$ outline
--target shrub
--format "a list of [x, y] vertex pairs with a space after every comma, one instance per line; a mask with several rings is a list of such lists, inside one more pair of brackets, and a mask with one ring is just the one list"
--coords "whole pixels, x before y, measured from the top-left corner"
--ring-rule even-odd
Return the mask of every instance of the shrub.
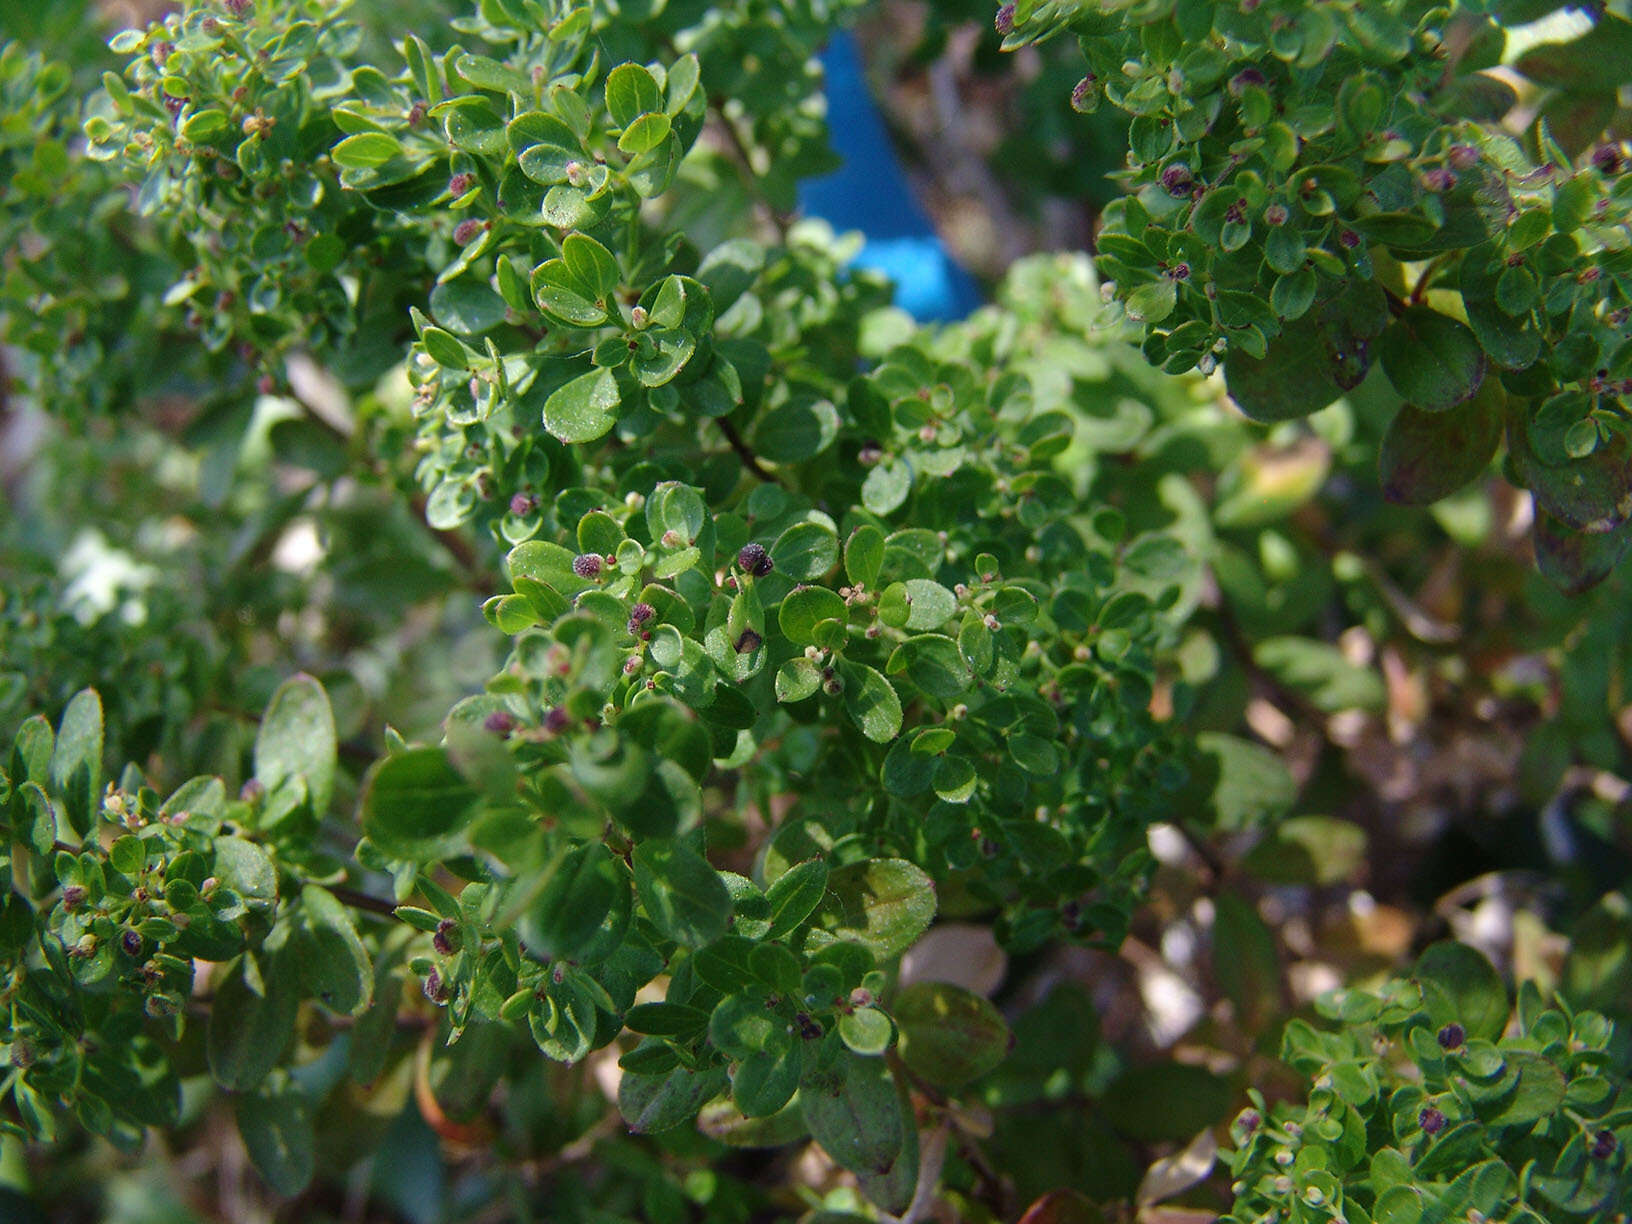
[[[1391, 587], [1364, 588], [1376, 506], [1319, 565], [1285, 518], [1315, 504], [1335, 454], [1369, 463], [1376, 442], [1348, 401], [1296, 426], [1341, 393], [1399, 411], [1380, 443], [1384, 493], [1432, 502], [1486, 471], [1506, 430], [1509, 470], [1541, 504], [1540, 567], [1572, 590], [1608, 576], [1622, 544], [1626, 175], [1603, 134], [1616, 78], [1563, 79], [1545, 47], [1518, 62], [1537, 84], [1568, 86], [1528, 152], [1490, 126], [1514, 102], [1491, 77], [1502, 26], [1459, 8], [1003, 5], [996, 26], [1011, 47], [1072, 27], [1094, 71], [1071, 103], [1125, 108], [1132, 161], [1097, 245], [1106, 294], [1082, 256], [1022, 260], [969, 320], [916, 327], [828, 227], [793, 216], [797, 180], [829, 167], [814, 52], [854, 2], [590, 4], [489, 0], [405, 35], [368, 7], [303, 0], [195, 1], [109, 42], [116, 65], [50, 63], [17, 41], [0, 53], [7, 276], [0, 316], [17, 389], [50, 418], [7, 547], [0, 809], [10, 845], [0, 914], [6, 1133], [66, 1154], [95, 1134], [132, 1153], [160, 1133], [203, 1144], [226, 1108], [253, 1165], [290, 1211], [329, 1213], [370, 1152], [399, 1165], [424, 1127], [468, 1158], [439, 1212], [579, 1219], [868, 1215], [1066, 1218], [1085, 1204], [1190, 1192], [1237, 1219], [1616, 1218], [1628, 1201], [1626, 1047], [1609, 1020], [1630, 932], [1613, 893], [1581, 918], [1555, 1002], [1527, 980], [1512, 1024], [1502, 978], [1464, 944], [1432, 944], [1411, 980], [1322, 1002], [1330, 1033], [1278, 1003], [1278, 941], [1245, 894], [1333, 885], [1356, 872], [1355, 824], [1302, 813], [1292, 771], [1242, 734], [1253, 682], [1291, 695], [1310, 722], [1387, 707], [1392, 691], [1316, 622], [1373, 624]], [[1283, 1067], [1147, 1057], [1080, 1031], [1094, 1005], [1064, 987], [1027, 1005], [901, 968], [904, 954], [976, 929], [1017, 966], [1112, 953], [1169, 901], [1187, 912], [1203, 896], [1216, 997], [1244, 1045], [1281, 1043]], [[848, 1180], [818, 1193], [739, 1155], [811, 1138]], [[1033, 1152], [1006, 1108], [1060, 1120], [1061, 1161]], [[1243, 1093], [1227, 1196], [1207, 1146]], [[1232, 401], [1279, 432], [1254, 435], [1203, 377], [1220, 353]], [[1189, 1142], [1206, 1167], [1174, 1182], [1164, 1144]], [[1143, 357], [1119, 342], [1116, 300], [1145, 333]], [[1608, 693], [1584, 717], [1612, 759]], [[1582, 47], [1622, 37], [1625, 18], [1599, 14]], [[1388, 385], [1359, 389], [1375, 351]]]

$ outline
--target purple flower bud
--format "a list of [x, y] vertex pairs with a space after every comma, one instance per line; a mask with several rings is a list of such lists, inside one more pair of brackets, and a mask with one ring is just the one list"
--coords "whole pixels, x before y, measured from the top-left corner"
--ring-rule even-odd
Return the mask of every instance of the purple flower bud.
[[1168, 166], [1162, 170], [1160, 177], [1163, 188], [1174, 198], [1184, 198], [1190, 194], [1194, 179], [1189, 167], [1181, 163], [1176, 163]]
[[774, 567], [773, 561], [764, 547], [756, 542], [752, 542], [743, 546], [736, 557], [739, 568], [756, 577], [761, 577], [771, 572]]
[[70, 884], [63, 887], [61, 899], [63, 908], [70, 912], [77, 910], [84, 902], [86, 895], [86, 890], [83, 886], [76, 884]]
[[461, 246], [467, 245], [476, 239], [483, 231], [485, 227], [483, 222], [476, 218], [468, 218], [459, 223], [453, 233], [453, 239], [455, 243]]
[[643, 626], [656, 615], [656, 610], [652, 605], [641, 602], [635, 604], [631, 610], [628, 625], [628, 631], [633, 635], [639, 635], [643, 630]]
[[453, 919], [444, 918], [438, 924], [432, 940], [433, 946], [437, 953], [443, 956], [450, 956], [457, 950], [459, 942], [459, 932], [456, 924]]
[[874, 466], [883, 460], [884, 454], [883, 450], [879, 443], [870, 440], [863, 443], [858, 451], [857, 460], [862, 466], [869, 467]]
[[1426, 189], [1435, 193], [1442, 193], [1450, 190], [1457, 184], [1458, 176], [1454, 171], [1447, 167], [1432, 167], [1422, 171], [1421, 180]]
[[257, 779], [251, 778], [242, 785], [239, 796], [240, 800], [251, 804], [255, 804], [261, 801], [265, 793], [265, 786]]
[[241, 18], [252, 8], [253, 0], [223, 0], [224, 7], [235, 17]]
[[1189, 279], [1192, 271], [1188, 263], [1181, 262], [1165, 270], [1165, 274], [1169, 279], [1179, 282]]
[[1616, 1136], [1606, 1128], [1595, 1132], [1589, 1151], [1592, 1158], [1599, 1160], [1608, 1160], [1616, 1150], [1617, 1144]]
[[1437, 1108], [1433, 1106], [1427, 1106], [1419, 1114], [1418, 1123], [1423, 1132], [1430, 1136], [1436, 1135], [1444, 1129], [1447, 1121], [1445, 1115]]
[[1477, 165], [1480, 160], [1480, 151], [1476, 146], [1465, 144], [1457, 144], [1450, 147], [1447, 154], [1447, 159], [1453, 169], [1460, 171], [1466, 171]]
[[560, 733], [570, 724], [570, 716], [563, 708], [558, 706], [550, 709], [545, 715], [543, 722], [545, 729], [552, 734]]
[[1626, 162], [1619, 147], [1612, 144], [1604, 144], [1594, 149], [1591, 155], [1591, 164], [1600, 172], [1606, 175], [1612, 175], [1618, 173]]
[[476, 176], [470, 172], [458, 172], [451, 177], [449, 183], [449, 192], [456, 197], [462, 196], [473, 188], [476, 182]]
[[447, 997], [444, 983], [438, 970], [432, 967], [427, 974], [423, 986], [423, 992], [426, 998], [434, 1002], [444, 1001]]
[[594, 580], [600, 577], [603, 565], [602, 558], [595, 554], [580, 554], [575, 557], [572, 564], [573, 572], [580, 578], [586, 580]]
[[1462, 1025], [1453, 1022], [1446, 1025], [1437, 1032], [1437, 1042], [1442, 1049], [1449, 1050], [1460, 1048], [1465, 1043], [1465, 1031]]
[[515, 721], [512, 715], [504, 710], [494, 710], [487, 715], [483, 724], [485, 730], [501, 736], [507, 736], [514, 730]]
[[120, 941], [122, 950], [130, 957], [135, 958], [141, 953], [143, 941], [138, 932], [133, 929], [127, 929], [121, 933]]
[[1339, 234], [1339, 243], [1348, 249], [1353, 249], [1359, 246], [1360, 242], [1360, 235], [1355, 231], [1348, 229], [1343, 229]]
[[511, 514], [516, 517], [524, 517], [530, 514], [536, 508], [537, 502], [533, 496], [524, 492], [518, 492], [510, 498], [509, 509]]
[[1263, 214], [1264, 221], [1271, 227], [1280, 227], [1287, 223], [1290, 215], [1289, 210], [1285, 205], [1277, 201], [1273, 201], [1265, 207]]
[[1230, 80], [1228, 88], [1232, 95], [1239, 98], [1247, 87], [1263, 87], [1266, 83], [1266, 79], [1263, 73], [1256, 68], [1248, 67], [1236, 75]]
[[1086, 112], [1091, 109], [1090, 102], [1093, 97], [1095, 82], [1095, 75], [1090, 73], [1078, 82], [1073, 88], [1070, 99], [1073, 109], [1079, 112]]
[[998, 33], [1006, 37], [1013, 32], [1016, 7], [1015, 3], [1005, 3], [997, 10], [994, 23]]

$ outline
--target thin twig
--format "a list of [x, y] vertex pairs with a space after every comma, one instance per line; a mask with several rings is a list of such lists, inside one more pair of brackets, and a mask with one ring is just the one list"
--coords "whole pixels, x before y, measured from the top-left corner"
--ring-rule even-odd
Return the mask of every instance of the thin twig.
[[761, 480], [770, 483], [779, 483], [776, 476], [763, 467], [757, 456], [728, 419], [717, 418], [718, 423], [732, 449], [752, 473]]
[[897, 1224], [914, 1224], [925, 1217], [932, 1206], [944, 1163], [949, 1133], [948, 1124], [943, 1121], [925, 1140], [921, 1148], [918, 1174], [912, 1199], [902, 1214], [895, 1218]]
[[387, 916], [394, 916], [396, 907], [392, 902], [340, 885], [330, 885], [326, 888], [337, 900], [352, 908]]

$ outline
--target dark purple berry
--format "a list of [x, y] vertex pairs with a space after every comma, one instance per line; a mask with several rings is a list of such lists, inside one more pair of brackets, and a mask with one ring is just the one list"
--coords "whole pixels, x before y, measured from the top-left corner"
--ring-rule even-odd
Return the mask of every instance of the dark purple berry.
[[580, 554], [575, 557], [572, 564], [573, 571], [580, 578], [586, 580], [598, 579], [602, 571], [603, 562], [601, 556], [594, 554]]
[[1452, 1022], [1446, 1025], [1437, 1032], [1437, 1042], [1442, 1049], [1449, 1050], [1460, 1048], [1465, 1043], [1465, 1030], [1460, 1024]]
[[821, 1037], [824, 1031], [820, 1023], [815, 1020], [807, 1013], [801, 1011], [797, 1013], [796, 1018], [802, 1037], [808, 1040], [812, 1040]]
[[1594, 149], [1591, 155], [1591, 164], [1600, 172], [1606, 175], [1617, 174], [1625, 163], [1620, 147], [1612, 144], [1604, 144]]
[[998, 33], [1006, 37], [1013, 32], [1016, 7], [1015, 3], [1005, 3], [997, 11], [994, 24]]
[[121, 933], [120, 941], [122, 949], [129, 957], [138, 957], [142, 950], [142, 938], [134, 929], [128, 929]]
[[1358, 233], [1349, 229], [1343, 229], [1339, 234], [1339, 241], [1346, 249], [1353, 249], [1359, 246], [1361, 239]]
[[1186, 281], [1192, 273], [1189, 263], [1181, 262], [1165, 270], [1165, 275], [1170, 279], [1176, 281]]
[[751, 653], [759, 649], [763, 641], [761, 635], [752, 629], [745, 629], [734, 644], [734, 649], [737, 654]]
[[511, 714], [503, 710], [495, 710], [488, 714], [484, 720], [484, 729], [492, 733], [502, 736], [507, 736], [514, 730], [515, 720]]
[[1592, 1158], [1599, 1160], [1608, 1160], [1616, 1150], [1617, 1144], [1616, 1136], [1608, 1129], [1598, 1130], [1594, 1136], [1589, 1150]]
[[560, 733], [570, 724], [570, 715], [563, 708], [558, 706], [551, 709], [546, 713], [543, 722], [545, 729], [552, 734]]
[[761, 577], [771, 572], [774, 567], [772, 560], [764, 547], [757, 543], [748, 543], [739, 551], [737, 561], [740, 568], [756, 577]]
[[1446, 1117], [1439, 1109], [1433, 1106], [1427, 1106], [1419, 1114], [1419, 1126], [1426, 1135], [1433, 1136], [1441, 1132], [1446, 1126]]

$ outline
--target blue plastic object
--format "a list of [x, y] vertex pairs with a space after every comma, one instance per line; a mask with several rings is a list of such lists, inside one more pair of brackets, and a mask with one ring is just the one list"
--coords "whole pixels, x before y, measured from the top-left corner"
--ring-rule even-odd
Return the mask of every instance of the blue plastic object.
[[963, 317], [980, 304], [982, 297], [975, 280], [949, 254], [911, 190], [889, 141], [879, 110], [868, 92], [854, 38], [846, 31], [834, 35], [821, 57], [827, 77], [828, 118], [833, 146], [844, 160], [844, 167], [832, 175], [806, 181], [800, 188], [800, 204], [806, 214], [827, 219], [837, 231], [860, 230], [867, 240], [855, 263], [887, 274], [896, 284], [896, 304], [921, 321], [944, 321]]

